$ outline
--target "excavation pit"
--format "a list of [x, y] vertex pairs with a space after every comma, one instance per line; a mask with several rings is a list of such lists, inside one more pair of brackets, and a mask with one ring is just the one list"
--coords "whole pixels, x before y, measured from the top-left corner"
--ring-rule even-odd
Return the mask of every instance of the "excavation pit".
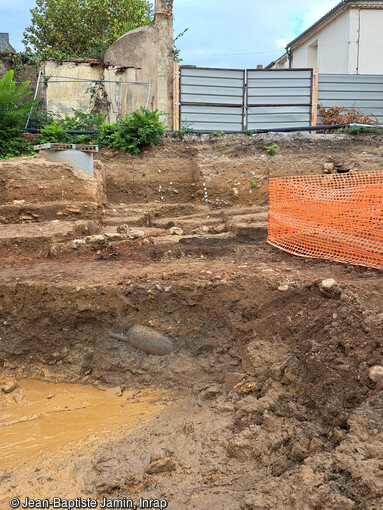
[[[133, 186], [130, 168], [120, 154], [101, 155], [104, 167], [96, 184], [87, 180], [75, 181], [81, 207], [73, 207], [74, 191], [69, 185], [73, 175], [67, 168], [65, 206], [73, 211], [50, 219], [56, 227], [50, 231], [44, 215], [23, 220], [16, 209], [29, 203], [27, 197], [16, 197], [8, 186], [7, 200], [26, 200], [24, 205], [4, 203], [13, 213], [2, 221], [2, 270], [0, 275], [0, 341], [1, 379], [9, 383], [17, 379], [19, 387], [0, 396], [3, 423], [41, 414], [41, 409], [55, 410], [54, 400], [60, 395], [59, 410], [47, 415], [59, 420], [57, 427], [75, 439], [69, 443], [51, 445], [48, 438], [39, 451], [30, 448], [16, 470], [17, 448], [11, 438], [2, 447], [8, 458], [0, 466], [0, 500], [7, 505], [11, 496], [143, 498], [168, 500], [170, 510], [224, 508], [232, 510], [326, 508], [334, 510], [380, 509], [383, 497], [381, 470], [383, 419], [380, 386], [370, 378], [370, 367], [381, 366], [383, 360], [381, 297], [383, 288], [381, 271], [290, 256], [266, 244], [267, 199], [262, 179], [253, 203], [249, 204], [248, 190], [234, 198], [230, 183], [214, 188], [222, 176], [237, 182], [245, 182], [241, 171], [293, 172], [310, 162], [309, 172], [318, 172], [318, 165], [346, 148], [354, 150], [358, 164], [374, 167], [377, 141], [361, 142], [359, 146], [346, 137], [332, 141], [322, 137], [279, 139], [278, 160], [263, 159], [262, 148], [267, 142], [251, 138], [241, 142], [226, 140], [172, 141], [155, 151], [149, 151], [133, 163], [152, 180]], [[110, 336], [107, 331], [128, 332], [134, 326], [149, 328], [172, 340], [172, 350], [158, 357]], [[69, 410], [96, 397], [95, 416], [86, 407], [88, 426], [81, 427], [81, 436], [65, 425], [64, 417], [82, 410]], [[155, 202], [159, 166], [162, 178], [176, 184], [179, 169], [177, 193], [169, 194], [169, 203]], [[59, 177], [50, 183], [51, 212], [61, 212]], [[210, 180], [211, 195], [221, 202], [204, 203], [193, 190]], [[27, 440], [33, 423], [39, 418], [12, 426], [22, 428], [20, 447], [35, 443]], [[132, 416], [125, 414], [124, 402], [149, 413]], [[136, 229], [145, 235], [127, 240], [119, 235]], [[324, 292], [323, 281], [334, 280], [337, 292]], [[90, 200], [100, 216], [88, 218]], [[169, 231], [174, 225], [184, 232], [173, 236]], [[107, 419], [107, 433], [98, 420]], [[37, 398], [33, 404], [27, 385]], [[53, 456], [54, 451], [71, 453]]]

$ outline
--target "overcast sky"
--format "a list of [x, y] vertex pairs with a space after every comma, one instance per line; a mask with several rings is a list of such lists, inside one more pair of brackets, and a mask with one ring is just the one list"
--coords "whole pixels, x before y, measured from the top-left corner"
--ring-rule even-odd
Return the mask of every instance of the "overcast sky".
[[[176, 36], [186, 28], [190, 29], [175, 43], [181, 51], [182, 64], [196, 65], [204, 67], [253, 68], [260, 64], [266, 65], [284, 53], [284, 46], [340, 2], [339, 0], [174, 0], [174, 32]], [[0, 0], [0, 32], [9, 32], [11, 44], [20, 52], [23, 48], [22, 42], [24, 29], [30, 24], [30, 10], [36, 3], [32, 0]]]

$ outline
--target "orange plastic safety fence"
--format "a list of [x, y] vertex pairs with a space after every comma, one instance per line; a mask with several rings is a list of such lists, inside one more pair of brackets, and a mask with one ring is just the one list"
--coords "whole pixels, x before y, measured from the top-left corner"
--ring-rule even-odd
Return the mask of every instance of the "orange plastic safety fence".
[[315, 175], [271, 178], [269, 184], [269, 218], [267, 242], [276, 247], [298, 256], [318, 258], [375, 268], [383, 269], [383, 169], [369, 172], [355, 172], [343, 174]]

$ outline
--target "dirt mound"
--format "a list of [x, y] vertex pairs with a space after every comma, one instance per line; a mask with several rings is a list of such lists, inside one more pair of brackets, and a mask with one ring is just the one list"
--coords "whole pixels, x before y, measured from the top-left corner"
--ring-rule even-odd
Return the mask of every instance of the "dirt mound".
[[[101, 180], [91, 178], [82, 172], [74, 170], [70, 164], [49, 162], [42, 156], [33, 156], [1, 161], [0, 166], [1, 177], [0, 182], [0, 222], [5, 223], [27, 221], [40, 221], [51, 218], [53, 211], [56, 217], [64, 214], [81, 218], [82, 211], [88, 207], [93, 215], [100, 213], [103, 194]], [[100, 167], [100, 162], [96, 166]]]

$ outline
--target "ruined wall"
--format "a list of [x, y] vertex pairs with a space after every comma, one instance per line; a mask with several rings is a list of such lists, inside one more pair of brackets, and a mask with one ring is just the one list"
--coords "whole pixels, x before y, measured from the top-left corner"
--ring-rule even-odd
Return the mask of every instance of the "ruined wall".
[[171, 0], [157, 0], [156, 7], [155, 24], [137, 28], [120, 37], [106, 52], [101, 62], [93, 61], [64, 61], [58, 65], [52, 61], [47, 61], [44, 66], [44, 77], [52, 76], [45, 91], [47, 110], [60, 116], [72, 113], [72, 108], [88, 112], [94, 105], [91, 89], [97, 80], [104, 80], [96, 86], [100, 89], [98, 95], [103, 101], [102, 113], [108, 113], [108, 122], [115, 122], [117, 114], [124, 115], [147, 105], [150, 110], [158, 109], [168, 115], [162, 119], [171, 128], [172, 119], [173, 51], [173, 20]]
[[[171, 127], [173, 64], [173, 29], [172, 0], [156, 0], [156, 9], [155, 24], [135, 29], [122, 36], [108, 49], [104, 56], [104, 61], [112, 65], [127, 68], [121, 76], [134, 77], [136, 81], [146, 83], [151, 80], [148, 108], [152, 110], [157, 109], [169, 115], [163, 121]], [[121, 109], [128, 109], [135, 100], [142, 103], [144, 99], [144, 91], [139, 89], [128, 86], [127, 91], [121, 95]]]
[[52, 77], [48, 80], [45, 92], [46, 98], [46, 106], [48, 111], [61, 117], [67, 114], [73, 114], [73, 109], [77, 109], [83, 111], [88, 111], [90, 106], [91, 94], [87, 91], [92, 84], [92, 80], [98, 80], [103, 79], [103, 72], [99, 65], [92, 65], [86, 62], [81, 63], [73, 62], [63, 62], [59, 65], [53, 61], [46, 61], [44, 64], [44, 74], [45, 78]]
[[[106, 114], [108, 122], [115, 122], [117, 114], [124, 115], [146, 106], [151, 110], [157, 109], [167, 114], [162, 120], [171, 128], [172, 124], [173, 46], [173, 29], [172, 0], [156, 0], [155, 24], [137, 28], [120, 37], [106, 52], [101, 62], [95, 60], [81, 61], [75, 59], [63, 61], [59, 64], [51, 60], [44, 62], [42, 66], [44, 79], [50, 77], [48, 81], [43, 80], [39, 88], [39, 97], [43, 97], [44, 109], [60, 117], [73, 114], [73, 110], [90, 111], [94, 106], [95, 94], [91, 92], [96, 88], [99, 101], [97, 111]], [[27, 66], [21, 76], [22, 80], [37, 81], [38, 71], [32, 66]], [[0, 77], [12, 67], [0, 57]], [[31, 82], [31, 89], [35, 89], [36, 84]]]
[[48, 111], [61, 117], [66, 114], [73, 115], [73, 109], [84, 111], [89, 111], [93, 109], [107, 115], [107, 122], [116, 122], [117, 112], [121, 116], [132, 112], [147, 105], [150, 110], [157, 109], [168, 110], [160, 107], [164, 104], [158, 104], [157, 97], [157, 80], [153, 78], [149, 89], [149, 74], [138, 67], [131, 67], [111, 66], [105, 67], [101, 63], [65, 61], [58, 65], [51, 60], [44, 63], [44, 78], [50, 77], [44, 91], [46, 106]]

